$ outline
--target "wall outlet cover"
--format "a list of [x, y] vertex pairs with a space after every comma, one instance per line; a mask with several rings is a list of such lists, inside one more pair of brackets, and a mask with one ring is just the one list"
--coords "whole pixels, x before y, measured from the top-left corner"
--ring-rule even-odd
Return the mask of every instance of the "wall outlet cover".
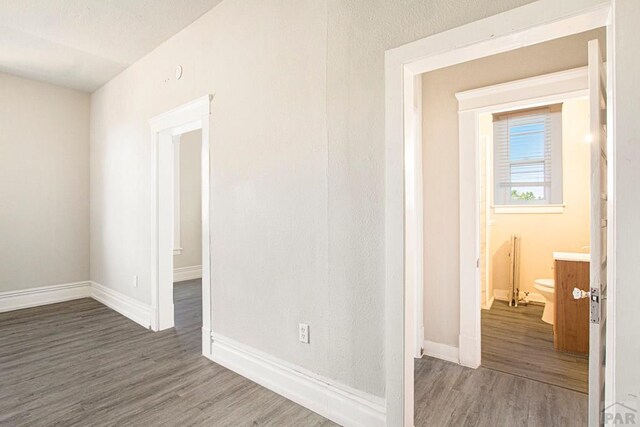
[[309, 344], [309, 325], [307, 324], [300, 323], [299, 326], [299, 341], [303, 343]]

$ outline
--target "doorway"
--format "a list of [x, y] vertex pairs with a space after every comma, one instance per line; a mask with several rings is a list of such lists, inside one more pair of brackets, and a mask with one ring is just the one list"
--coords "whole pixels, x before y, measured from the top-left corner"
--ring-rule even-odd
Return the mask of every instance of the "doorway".
[[[151, 272], [152, 330], [159, 331], [175, 327], [174, 300], [174, 273], [178, 280], [201, 275], [202, 323], [202, 354], [209, 357], [211, 350], [210, 274], [209, 197], [210, 193], [209, 174], [209, 128], [211, 95], [203, 97], [150, 119], [152, 155], [152, 216], [151, 220], [152, 232], [152, 259]], [[183, 233], [175, 234], [179, 199], [176, 189], [176, 158], [181, 136], [190, 139], [196, 138], [196, 141], [188, 141], [198, 145], [200, 168], [199, 178], [200, 184], [200, 219], [201, 271], [196, 271], [198, 266], [188, 266], [174, 270], [174, 256], [181, 256], [184, 250], [182, 243]]]
[[173, 137], [174, 167], [174, 184], [173, 188], [174, 198], [173, 257], [173, 268], [174, 324], [177, 329], [186, 327], [201, 326], [202, 251], [201, 188], [201, 163], [202, 132], [200, 128], [192, 131]]
[[[588, 393], [589, 300], [572, 298], [574, 286], [589, 292], [590, 200], [590, 163], [588, 78], [585, 67], [527, 79], [530, 93], [538, 92], [535, 101], [524, 99], [519, 107], [488, 106], [478, 116], [475, 141], [480, 141], [478, 179], [480, 183], [479, 226], [480, 261], [479, 272], [481, 307], [475, 307], [481, 314], [481, 366], [490, 369], [576, 391], [584, 395]], [[558, 93], [550, 95], [543, 80], [556, 82]], [[576, 36], [575, 41], [581, 48], [586, 63], [587, 43]], [[517, 81], [501, 85], [505, 92], [514, 89]], [[468, 99], [472, 96], [472, 91], [464, 93]], [[589, 32], [585, 38], [599, 35]]]
[[[413, 424], [413, 364], [413, 357], [417, 352], [416, 343], [420, 342], [417, 318], [421, 315], [415, 299], [419, 288], [415, 278], [420, 276], [418, 259], [423, 256], [421, 247], [406, 247], [405, 228], [413, 227], [418, 221], [413, 213], [420, 210], [418, 198], [409, 193], [412, 179], [422, 175], [416, 152], [420, 149], [420, 113], [416, 99], [416, 89], [420, 84], [417, 76], [422, 73], [605, 26], [610, 34], [610, 3], [587, 9], [575, 5], [561, 12], [553, 7], [553, 2], [544, 0], [388, 51], [386, 58], [387, 117], [386, 178], [386, 244], [388, 385], [387, 396], [389, 422], [407, 425]], [[479, 310], [465, 311], [460, 308], [466, 304], [479, 308], [480, 298], [474, 293], [468, 294], [460, 293], [459, 319], [460, 333], [457, 344], [460, 364], [477, 367], [480, 359], [479, 332]], [[471, 216], [461, 216], [457, 233], [461, 236], [476, 236], [478, 223], [476, 219], [477, 189], [472, 185], [459, 202], [460, 212], [472, 212]], [[475, 287], [478, 264], [477, 246], [462, 246], [459, 251], [460, 283], [472, 283]], [[460, 182], [475, 182], [463, 179], [463, 170], [474, 176], [477, 167], [474, 148], [471, 152], [460, 152], [458, 163], [461, 173]], [[594, 408], [600, 408], [606, 396], [595, 395]], [[589, 415], [593, 425], [598, 425], [597, 409]], [[595, 377], [604, 388], [604, 372]], [[606, 384], [607, 396], [613, 388], [609, 380]], [[614, 64], [610, 56], [607, 61], [608, 70]], [[413, 208], [405, 204], [405, 193], [407, 202], [415, 203]], [[401, 382], [395, 376], [403, 372]], [[404, 331], [400, 336], [390, 331]], [[608, 365], [606, 378], [611, 379]], [[463, 355], [468, 355], [469, 359], [463, 361]], [[613, 140], [609, 138], [607, 144], [613, 144]], [[607, 305], [613, 303], [609, 297]], [[475, 349], [476, 353], [464, 349]]]

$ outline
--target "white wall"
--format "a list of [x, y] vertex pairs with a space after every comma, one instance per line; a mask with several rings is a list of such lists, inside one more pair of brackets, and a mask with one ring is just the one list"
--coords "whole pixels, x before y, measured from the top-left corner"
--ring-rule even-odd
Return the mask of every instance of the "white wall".
[[181, 236], [180, 243], [182, 250], [180, 254], [174, 256], [174, 268], [197, 266], [202, 265], [201, 189], [201, 178], [200, 173], [202, 130], [195, 130], [180, 136], [180, 171], [180, 232]]
[[[524, 4], [527, 0], [461, 2], [410, 0], [399, 4], [385, 0], [363, 2], [328, 0], [226, 0], [93, 94], [91, 118], [91, 279], [147, 303], [150, 299], [149, 281], [150, 261], [150, 158], [148, 118], [208, 93], [215, 95], [212, 105], [211, 160], [212, 306], [214, 331], [338, 382], [378, 396], [384, 396], [384, 50]], [[311, 345], [297, 342], [297, 323], [310, 323]], [[180, 81], [172, 79], [174, 66], [182, 64], [185, 73]], [[139, 275], [139, 288], [131, 286], [133, 275]]]
[[640, 113], [640, 81], [637, 76], [640, 65], [640, 32], [637, 27], [640, 20], [640, 4], [635, 0], [616, 0], [614, 18], [616, 27], [614, 52], [616, 63], [615, 76], [617, 107], [614, 118], [618, 131], [616, 135], [616, 153], [608, 156], [616, 162], [615, 183], [616, 187], [615, 228], [617, 242], [616, 257], [615, 311], [608, 314], [616, 317], [616, 330], [614, 334], [615, 353], [606, 355], [608, 359], [615, 359], [616, 371], [616, 400], [621, 401], [631, 401], [640, 405], [640, 370], [636, 364], [640, 353], [640, 315], [638, 309], [640, 305], [640, 243], [640, 193], [638, 186], [640, 179], [640, 121], [638, 117]]
[[424, 210], [424, 262], [425, 298], [424, 307], [425, 339], [431, 341], [457, 347], [459, 332], [459, 229], [458, 106], [455, 96], [457, 92], [583, 66], [587, 64], [587, 41], [604, 35], [604, 30], [596, 30], [445, 68], [424, 74], [422, 79], [423, 97], [423, 146]]
[[88, 168], [89, 130], [89, 94], [0, 73], [0, 292], [89, 280], [89, 172]]

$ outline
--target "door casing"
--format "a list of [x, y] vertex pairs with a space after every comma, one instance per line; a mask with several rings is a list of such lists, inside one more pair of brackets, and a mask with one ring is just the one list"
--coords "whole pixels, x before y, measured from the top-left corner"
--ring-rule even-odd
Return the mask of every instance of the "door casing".
[[[413, 215], [408, 215], [406, 180], [422, 176], [421, 162], [417, 161], [421, 143], [421, 133], [416, 121], [421, 120], [422, 110], [409, 101], [415, 99], [417, 77], [422, 73], [601, 27], [606, 27], [608, 44], [613, 37], [612, 1], [592, 0], [542, 0], [389, 50], [385, 54], [385, 307], [385, 345], [387, 425], [412, 426], [414, 410], [413, 359], [416, 354], [416, 343], [421, 342], [420, 334], [423, 317], [416, 299], [420, 297], [422, 284], [415, 280], [419, 275], [405, 270], [407, 265], [415, 266], [422, 252], [417, 239], [407, 239], [406, 229], [421, 230], [423, 218], [413, 209]], [[461, 268], [471, 262], [475, 273], [476, 257], [475, 249], [460, 249]], [[607, 365], [606, 402], [614, 402], [613, 366]], [[461, 217], [460, 233], [474, 233], [476, 220]], [[468, 198], [461, 201], [460, 211], [475, 211]], [[607, 69], [614, 67], [613, 49], [607, 49]], [[418, 205], [422, 200], [422, 193], [415, 184], [412, 196]], [[608, 306], [613, 304], [614, 282], [610, 277]], [[614, 240], [610, 239], [609, 252], [611, 264], [615, 265], [613, 258]], [[460, 168], [469, 167], [467, 158], [461, 159]], [[615, 328], [614, 321], [607, 323], [607, 328]], [[613, 219], [610, 215], [610, 230], [614, 230]], [[610, 188], [609, 193], [612, 199], [615, 194], [614, 188]], [[609, 176], [613, 173], [614, 165], [610, 165]], [[616, 105], [611, 105], [609, 111], [610, 116]], [[475, 280], [462, 275], [461, 280]], [[610, 186], [615, 186], [614, 180], [610, 180]], [[407, 171], [415, 175], [408, 178]], [[610, 91], [616, 86], [609, 84]], [[612, 268], [608, 275], [615, 274]]]

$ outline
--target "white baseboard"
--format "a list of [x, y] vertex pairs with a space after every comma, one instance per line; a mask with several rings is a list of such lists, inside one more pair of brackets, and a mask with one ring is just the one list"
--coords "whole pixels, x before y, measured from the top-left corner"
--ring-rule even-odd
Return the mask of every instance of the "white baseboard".
[[173, 275], [173, 281], [177, 282], [202, 278], [202, 265], [197, 265], [195, 266], [190, 266], [184, 267], [174, 268]]
[[307, 372], [303, 369], [279, 360], [226, 338], [212, 332], [211, 360], [307, 408], [343, 426], [365, 426], [369, 427], [384, 426], [386, 422], [386, 411], [384, 399], [364, 394]]
[[4, 312], [56, 303], [77, 299], [90, 297], [91, 282], [87, 281], [77, 282], [26, 289], [25, 290], [9, 291], [0, 293], [0, 312]]
[[483, 304], [481, 308], [485, 310], [490, 310], [495, 300], [495, 296], [492, 296], [487, 304]]
[[149, 329], [151, 322], [151, 307], [117, 291], [99, 284], [95, 282], [91, 282], [91, 297], [144, 327]]
[[22, 290], [4, 292], [0, 293], [0, 312], [4, 312], [68, 301], [83, 298], [92, 298], [132, 320], [146, 328], [150, 327], [151, 311], [150, 307], [126, 295], [91, 281], [80, 281], [71, 283], [33, 288]]
[[[504, 289], [494, 289], [494, 299], [501, 301], [509, 301], [509, 291]], [[528, 298], [530, 302], [545, 304], [545, 299], [540, 293], [530, 292]], [[525, 296], [524, 295], [521, 290], [521, 297]]]
[[479, 367], [481, 362], [481, 349], [480, 336], [470, 336], [461, 334], [459, 337], [459, 364], [468, 367], [475, 369]]
[[424, 353], [425, 355], [448, 361], [455, 363], [459, 363], [459, 349], [456, 347], [448, 345], [425, 340], [423, 345]]
[[494, 299], [500, 301], [508, 301], [509, 297], [509, 292], [508, 290], [498, 289], [494, 289]]
[[208, 358], [211, 359], [211, 330], [203, 327], [201, 329], [202, 334], [201, 341], [202, 351], [202, 355], [203, 355]]

